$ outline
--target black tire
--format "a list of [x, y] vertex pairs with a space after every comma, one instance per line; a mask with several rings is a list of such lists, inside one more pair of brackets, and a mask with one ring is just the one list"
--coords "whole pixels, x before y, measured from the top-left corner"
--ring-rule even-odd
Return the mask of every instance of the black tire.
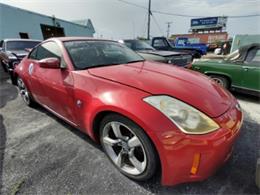
[[228, 79], [224, 76], [218, 75], [209, 75], [211, 79], [217, 83], [218, 84], [227, 89], [229, 89], [230, 85], [230, 83]]
[[9, 72], [10, 76], [11, 82], [13, 85], [17, 85], [17, 79], [15, 75], [14, 76], [14, 72]]
[[[118, 114], [110, 114], [106, 116], [105, 116], [101, 122], [100, 129], [100, 142], [105, 152], [109, 159], [112, 163], [121, 173], [134, 180], [139, 181], [145, 181], [149, 179], [153, 176], [154, 176], [158, 166], [158, 157], [154, 147], [147, 135], [143, 132], [145, 131], [132, 121], [125, 117]], [[111, 122], [118, 122], [123, 124], [130, 128], [138, 138], [140, 140], [146, 155], [146, 162], [147, 164], [144, 171], [141, 174], [137, 175], [130, 174], [124, 171], [114, 163], [114, 162], [110, 157], [106, 150], [103, 140], [104, 127]]]
[[196, 58], [198, 59], [201, 58], [202, 55], [201, 54], [199, 51], [195, 51], [193, 57], [193, 59]]
[[[34, 107], [36, 104], [30, 92], [26, 86], [23, 80], [19, 77], [17, 77], [17, 84], [19, 91], [20, 94], [25, 104], [30, 107]], [[26, 98], [24, 94], [27, 93]]]

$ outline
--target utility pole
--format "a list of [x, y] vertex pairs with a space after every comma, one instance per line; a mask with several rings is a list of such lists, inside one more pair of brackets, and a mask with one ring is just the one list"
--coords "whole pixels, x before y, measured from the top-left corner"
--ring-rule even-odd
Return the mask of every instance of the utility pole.
[[167, 25], [167, 39], [169, 37], [170, 33], [170, 29], [172, 22], [168, 22], [166, 23]]
[[150, 40], [150, 18], [152, 14], [151, 9], [151, 0], [149, 0], [148, 11], [148, 23], [147, 27], [148, 25], [147, 34], [147, 40]]

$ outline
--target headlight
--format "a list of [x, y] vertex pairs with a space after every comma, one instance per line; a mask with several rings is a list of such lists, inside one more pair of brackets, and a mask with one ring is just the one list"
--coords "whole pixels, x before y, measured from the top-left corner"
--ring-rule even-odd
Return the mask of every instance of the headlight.
[[151, 97], [144, 98], [144, 101], [156, 108], [160, 111], [166, 116], [183, 132], [189, 134], [203, 134], [211, 132], [217, 130], [219, 127], [219, 125], [203, 113], [189, 105], [183, 102], [171, 97], [167, 96], [149, 96]]

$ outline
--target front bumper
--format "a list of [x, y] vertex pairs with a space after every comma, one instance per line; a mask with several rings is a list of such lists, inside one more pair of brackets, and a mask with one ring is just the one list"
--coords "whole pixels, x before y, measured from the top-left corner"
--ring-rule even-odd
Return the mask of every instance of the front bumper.
[[221, 116], [215, 119], [221, 127], [219, 130], [205, 135], [181, 135], [173, 132], [172, 135], [168, 133], [161, 135], [160, 140], [162, 140], [163, 146], [163, 151], [165, 158], [162, 164], [162, 185], [175, 185], [181, 183], [204, 180], [214, 173], [222, 165], [226, 162], [231, 155], [234, 143], [239, 134], [243, 119], [242, 111], [234, 104], [228, 111]]

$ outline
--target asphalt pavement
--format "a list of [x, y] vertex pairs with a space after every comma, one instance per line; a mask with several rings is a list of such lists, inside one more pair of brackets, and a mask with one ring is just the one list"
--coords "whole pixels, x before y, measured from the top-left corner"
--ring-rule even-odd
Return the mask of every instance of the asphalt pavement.
[[260, 100], [252, 96], [240, 94], [234, 94], [239, 100], [245, 115], [244, 123], [241, 130], [241, 134], [235, 145], [233, 154], [229, 161], [212, 176], [203, 182], [189, 183], [171, 187], [164, 187], [160, 185], [159, 176], [147, 182], [135, 182], [120, 174], [113, 166], [102, 151], [99, 145], [95, 143], [86, 135], [75, 129], [40, 107], [34, 108], [30, 108], [25, 105], [19, 95], [16, 87], [10, 84], [9, 80], [5, 78], [3, 72], [0, 71], [1, 78], [0, 89], [0, 194], [115, 194], [152, 194], [156, 193], [165, 194], [259, 194], [260, 192], [255, 183], [255, 173], [257, 157], [260, 157]]

